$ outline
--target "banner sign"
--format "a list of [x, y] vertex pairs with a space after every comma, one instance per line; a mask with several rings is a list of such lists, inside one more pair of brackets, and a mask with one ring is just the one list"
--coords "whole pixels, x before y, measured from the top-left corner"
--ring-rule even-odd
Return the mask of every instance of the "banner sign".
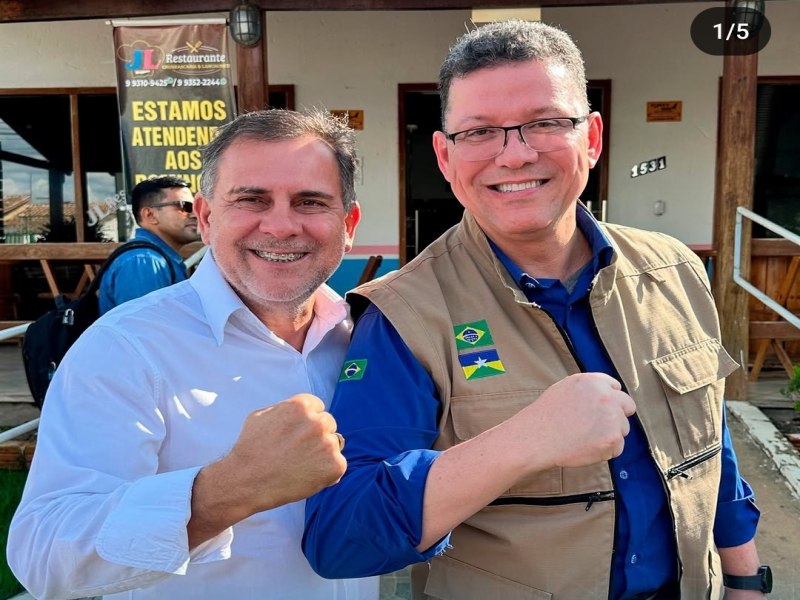
[[198, 191], [201, 166], [201, 147], [210, 141], [219, 127], [233, 119], [235, 109], [231, 69], [227, 46], [227, 27], [222, 23], [148, 26], [119, 26], [114, 29], [115, 60], [117, 77], [125, 177], [128, 192], [139, 182], [154, 176], [175, 175], [188, 181], [193, 192]]

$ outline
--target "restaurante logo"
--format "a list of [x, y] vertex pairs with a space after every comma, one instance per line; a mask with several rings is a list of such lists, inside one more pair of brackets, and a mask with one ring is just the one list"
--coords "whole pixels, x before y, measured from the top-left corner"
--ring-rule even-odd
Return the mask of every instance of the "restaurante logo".
[[145, 42], [140, 40], [133, 43], [120, 46], [117, 51], [117, 56], [123, 63], [126, 70], [131, 72], [135, 76], [145, 76], [152, 75], [156, 70], [160, 69], [163, 59], [164, 54], [162, 49], [155, 46], [151, 46]]

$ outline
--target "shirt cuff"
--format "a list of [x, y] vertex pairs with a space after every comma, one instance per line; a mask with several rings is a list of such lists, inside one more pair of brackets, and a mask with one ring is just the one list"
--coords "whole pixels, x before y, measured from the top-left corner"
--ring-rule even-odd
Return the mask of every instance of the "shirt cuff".
[[752, 491], [747, 483], [742, 480], [745, 487], [745, 497], [738, 499], [718, 504], [716, 514], [714, 529], [714, 535], [715, 543], [718, 548], [727, 548], [742, 545], [755, 537], [757, 527], [760, 517], [760, 510], [756, 505]]
[[[442, 452], [433, 450], [411, 450], [384, 461], [384, 475], [391, 481], [384, 481], [380, 486], [393, 489], [395, 493], [393, 500], [395, 506], [394, 517], [406, 539], [405, 543], [406, 549], [401, 561], [405, 564], [427, 561], [434, 556], [443, 552], [448, 545], [450, 537], [449, 533], [429, 548], [420, 553], [415, 549], [421, 540], [423, 523], [423, 511], [424, 489], [431, 466]], [[374, 538], [374, 524], [372, 524], [372, 534]], [[384, 543], [390, 543], [388, 539]], [[365, 523], [366, 527], [371, 527]]]
[[229, 558], [233, 534], [230, 528], [198, 546], [190, 554], [188, 546], [187, 524], [191, 515], [191, 495], [194, 480], [201, 467], [197, 467], [145, 477], [131, 484], [104, 522], [97, 539], [97, 552], [106, 561], [131, 567], [184, 575], [190, 562], [209, 562]]

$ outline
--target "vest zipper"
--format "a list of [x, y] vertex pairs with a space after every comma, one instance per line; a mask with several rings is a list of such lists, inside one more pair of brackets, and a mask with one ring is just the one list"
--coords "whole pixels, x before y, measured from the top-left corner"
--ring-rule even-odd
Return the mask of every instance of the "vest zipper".
[[692, 475], [686, 472], [696, 466], [710, 459], [721, 452], [721, 444], [714, 446], [691, 458], [667, 470], [666, 475], [667, 482], [668, 481], [678, 476], [689, 479], [692, 479]]
[[[533, 306], [547, 315], [562, 337], [580, 372], [587, 372], [586, 366], [580, 358], [570, 337], [553, 316], [550, 312], [538, 305], [532, 303]], [[615, 555], [617, 551], [618, 540], [619, 504], [615, 502], [614, 507], [613, 539], [611, 553], [611, 560], [609, 564], [609, 598], [613, 592], [614, 579], [613, 564]], [[586, 511], [590, 510], [593, 502], [615, 500], [615, 490], [603, 492], [597, 492], [587, 495]], [[589, 304], [588, 309], [591, 322], [597, 337], [605, 349], [605, 343], [599, 333], [592, 308], [589, 299], [597, 277], [592, 280], [588, 293], [587, 300]], [[623, 381], [619, 378], [622, 390], [627, 393], [626, 387]], [[609, 355], [609, 360], [616, 372], [616, 367]], [[611, 471], [610, 460], [607, 467]], [[612, 484], [614, 479], [611, 473]], [[633, 417], [638, 420], [637, 416]]]
[[523, 497], [504, 497], [498, 498], [491, 502], [488, 506], [513, 505], [557, 506], [561, 505], [586, 503], [585, 510], [589, 511], [595, 502], [611, 501], [615, 499], [615, 493], [613, 490], [554, 497], [541, 497], [537, 498]]

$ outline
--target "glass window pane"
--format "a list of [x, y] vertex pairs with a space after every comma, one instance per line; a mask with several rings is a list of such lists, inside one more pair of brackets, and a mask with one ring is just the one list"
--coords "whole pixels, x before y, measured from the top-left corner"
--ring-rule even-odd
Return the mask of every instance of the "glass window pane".
[[78, 96], [80, 131], [81, 166], [86, 187], [84, 195], [87, 201], [86, 224], [86, 241], [124, 241], [132, 237], [134, 224], [131, 211], [125, 195], [121, 158], [119, 119], [116, 94], [88, 94]]
[[2, 210], [3, 241], [10, 243], [27, 243], [43, 239], [50, 241], [74, 241], [76, 237], [74, 222], [74, 194], [73, 189], [69, 97], [64, 95], [16, 96], [0, 96], [0, 202]]
[[[759, 83], [757, 96], [756, 159], [754, 190], [754, 211], [768, 219], [795, 233], [800, 234], [800, 108], [800, 83], [775, 84]], [[753, 225], [753, 237], [780, 237], [769, 230], [758, 225]]]

